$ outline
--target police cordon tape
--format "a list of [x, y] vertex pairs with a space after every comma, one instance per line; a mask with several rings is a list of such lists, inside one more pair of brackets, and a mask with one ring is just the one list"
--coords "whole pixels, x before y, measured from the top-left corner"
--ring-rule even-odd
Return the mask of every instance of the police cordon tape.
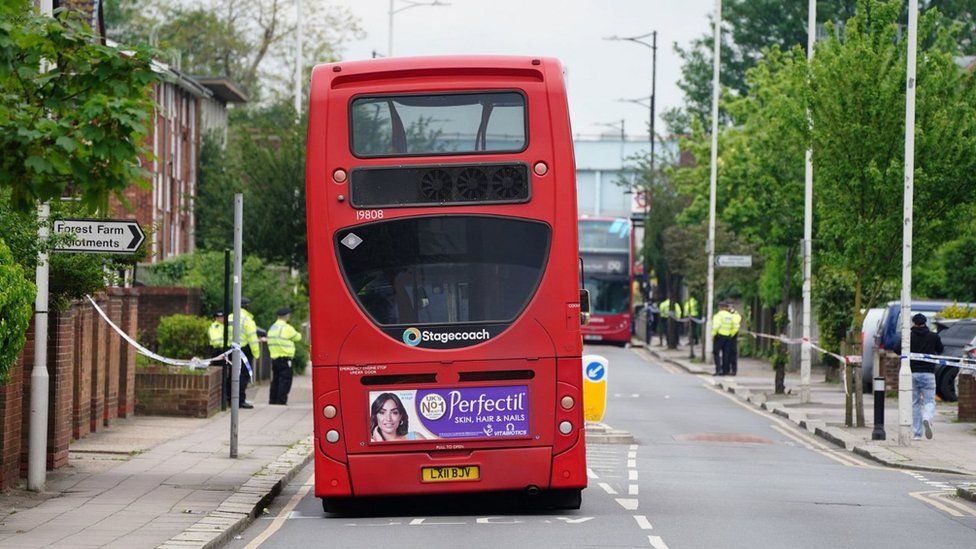
[[[116, 325], [97, 304], [90, 295], [85, 295], [91, 304], [108, 325], [114, 329], [122, 338], [136, 349], [138, 353], [168, 365], [186, 367], [194, 369], [204, 369], [219, 361], [230, 362], [230, 356], [234, 349], [242, 349], [239, 345], [232, 342], [230, 350], [208, 359], [202, 359], [195, 357], [188, 360], [175, 359], [164, 357], [153, 352], [141, 345]], [[249, 373], [253, 375], [253, 370], [242, 350], [240, 354], [242, 363], [247, 369]]]
[[[933, 355], [918, 353], [910, 353], [906, 355], [901, 355], [900, 358], [943, 365], [953, 366], [976, 371], [976, 357], [956, 357], [941, 355]], [[809, 343], [811, 348], [835, 358], [845, 365], [863, 362], [861, 355], [852, 355], [846, 356], [831, 352], [811, 341]], [[746, 331], [744, 332], [755, 337], [775, 340], [788, 345], [803, 343], [804, 338], [788, 338], [782, 335], [775, 335]]]
[[665, 316], [678, 322], [683, 323], [687, 323], [692, 322], [698, 324], [705, 324], [705, 318], [685, 317], [678, 317], [673, 311], [669, 311]]

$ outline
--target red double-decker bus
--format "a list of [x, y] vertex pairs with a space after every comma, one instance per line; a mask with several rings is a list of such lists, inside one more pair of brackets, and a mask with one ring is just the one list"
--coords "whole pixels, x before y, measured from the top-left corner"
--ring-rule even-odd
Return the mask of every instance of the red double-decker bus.
[[584, 340], [592, 342], [607, 342], [623, 346], [630, 341], [631, 332], [634, 272], [633, 267], [634, 244], [631, 220], [624, 218], [580, 217], [579, 222], [579, 252], [582, 259], [585, 279], [584, 284], [589, 293], [591, 304], [590, 323], [582, 328]]
[[327, 510], [339, 510], [363, 497], [468, 492], [523, 491], [556, 506], [578, 508], [586, 477], [581, 398], [581, 297], [577, 245], [575, 172], [566, 94], [560, 65], [557, 60], [525, 57], [430, 57], [334, 63], [315, 67], [311, 82], [306, 176], [315, 433], [315, 491]]

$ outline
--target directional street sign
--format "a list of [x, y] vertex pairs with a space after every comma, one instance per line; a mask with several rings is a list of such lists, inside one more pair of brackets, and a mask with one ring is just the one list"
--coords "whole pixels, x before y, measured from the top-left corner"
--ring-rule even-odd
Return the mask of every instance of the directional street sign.
[[145, 235], [137, 221], [129, 220], [72, 219], [56, 221], [54, 225], [54, 235], [70, 234], [75, 236], [56, 248], [56, 252], [133, 254], [145, 239]]
[[726, 255], [718, 255], [716, 258], [716, 266], [721, 267], [752, 267], [752, 256]]

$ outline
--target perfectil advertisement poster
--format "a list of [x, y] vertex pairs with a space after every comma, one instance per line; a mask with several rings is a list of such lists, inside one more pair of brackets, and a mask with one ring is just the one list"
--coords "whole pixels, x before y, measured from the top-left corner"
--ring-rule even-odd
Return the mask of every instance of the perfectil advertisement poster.
[[369, 392], [370, 408], [370, 441], [375, 442], [460, 439], [487, 439], [520, 438], [529, 436], [528, 403], [528, 386], [502, 386], [494, 387], [452, 388], [384, 391], [373, 391]]

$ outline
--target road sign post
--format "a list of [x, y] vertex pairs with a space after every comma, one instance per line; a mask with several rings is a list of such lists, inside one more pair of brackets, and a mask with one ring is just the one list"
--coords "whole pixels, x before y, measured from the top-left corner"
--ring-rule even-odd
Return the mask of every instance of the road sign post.
[[56, 251], [70, 253], [95, 253], [134, 254], [145, 239], [145, 235], [138, 221], [131, 220], [73, 219], [57, 220], [53, 225], [54, 235], [70, 235], [74, 237], [59, 245]]

